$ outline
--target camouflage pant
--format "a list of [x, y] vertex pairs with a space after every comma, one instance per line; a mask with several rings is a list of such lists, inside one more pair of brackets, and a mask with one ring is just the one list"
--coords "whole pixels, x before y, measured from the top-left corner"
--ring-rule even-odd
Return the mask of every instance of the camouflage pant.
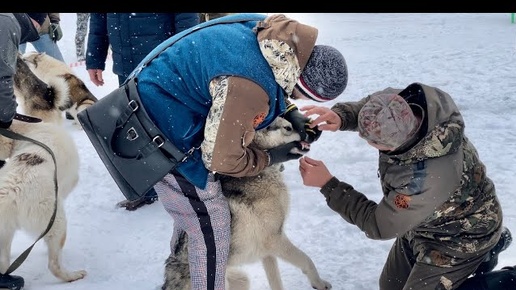
[[404, 237], [396, 239], [390, 251], [379, 280], [381, 290], [450, 290], [455, 289], [469, 277], [478, 267], [484, 260], [489, 249], [475, 253], [458, 253], [460, 252], [446, 253], [442, 252], [430, 246], [415, 247]]
[[85, 43], [85, 39], [87, 34], [88, 28], [88, 22], [90, 15], [90, 13], [77, 13], [76, 30], [75, 38], [76, 52], [77, 60], [80, 61], [85, 60], [85, 50], [86, 52]]

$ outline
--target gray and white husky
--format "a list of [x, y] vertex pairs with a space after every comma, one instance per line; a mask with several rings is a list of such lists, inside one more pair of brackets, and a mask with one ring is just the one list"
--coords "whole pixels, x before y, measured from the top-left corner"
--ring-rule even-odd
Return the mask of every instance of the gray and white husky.
[[[285, 221], [289, 211], [289, 193], [282, 174], [283, 164], [276, 164], [267, 168], [257, 176], [253, 177], [234, 178], [225, 176], [221, 177], [223, 191], [229, 202], [232, 219], [231, 224], [231, 239], [229, 260], [226, 273], [227, 289], [232, 290], [245, 290], [250, 288], [249, 277], [238, 267], [246, 264], [261, 261], [267, 276], [269, 284], [272, 290], [283, 290], [283, 286], [277, 260], [279, 258], [301, 269], [308, 279], [312, 288], [319, 290], [331, 289], [331, 284], [320, 277], [316, 268], [310, 257], [291, 242], [284, 232]], [[190, 277], [188, 260], [187, 235], [183, 232], [178, 237], [174, 244], [171, 254], [166, 261], [165, 274], [165, 280], [161, 290], [185, 290], [190, 289]], [[265, 129], [258, 131], [253, 141], [258, 148], [267, 149], [301, 139], [287, 120], [278, 117], [272, 125]], [[304, 149], [300, 154], [307, 153]]]

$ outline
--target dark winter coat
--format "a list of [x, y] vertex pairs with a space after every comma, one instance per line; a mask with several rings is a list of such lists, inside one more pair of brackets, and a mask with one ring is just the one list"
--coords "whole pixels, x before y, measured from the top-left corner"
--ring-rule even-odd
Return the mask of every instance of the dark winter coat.
[[86, 64], [86, 69], [99, 69], [104, 70], [109, 47], [111, 46], [113, 62], [113, 72], [120, 76], [127, 77], [146, 55], [159, 44], [171, 36], [177, 33], [194, 26], [199, 23], [199, 13], [91, 13], [89, 31], [87, 43]]
[[[496, 195], [494, 183], [487, 175], [485, 166], [480, 159], [474, 146], [465, 135], [463, 118], [451, 97], [440, 89], [415, 82], [403, 90], [389, 88], [378, 93], [397, 93], [410, 103], [418, 104], [424, 112], [419, 134], [411, 143], [393, 153], [379, 151], [379, 175], [383, 192], [383, 199], [378, 203], [369, 199], [350, 185], [333, 178], [321, 189], [329, 206], [347, 221], [359, 227], [369, 238], [385, 240], [403, 236], [409, 240], [418, 253], [418, 260], [427, 258], [437, 264], [431, 257], [434, 250], [453, 256], [454, 251], [464, 253], [476, 253], [483, 252], [494, 245], [500, 237], [502, 221], [502, 210]], [[357, 102], [338, 103], [331, 108], [341, 117], [343, 126], [339, 129], [357, 131], [357, 114], [370, 97], [367, 97]]]
[[24, 13], [0, 13], [0, 122], [6, 124], [10, 124], [16, 112], [17, 105], [14, 94], [14, 86], [13, 82], [16, 66], [16, 61], [18, 52], [19, 44], [29, 41], [36, 41], [39, 37], [38, 32], [27, 15]]

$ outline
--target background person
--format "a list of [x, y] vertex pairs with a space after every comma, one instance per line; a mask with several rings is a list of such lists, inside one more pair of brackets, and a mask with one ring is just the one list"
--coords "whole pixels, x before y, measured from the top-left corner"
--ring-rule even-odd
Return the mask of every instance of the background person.
[[[109, 47], [112, 51], [113, 65], [113, 71], [118, 77], [120, 86], [143, 58], [159, 44], [170, 37], [182, 31], [199, 24], [199, 13], [91, 13], [87, 45], [86, 68], [92, 82], [97, 86], [104, 85], [103, 73], [106, 63]], [[156, 190], [152, 189], [141, 199], [133, 201], [124, 200], [117, 205], [129, 210], [135, 210], [144, 205], [153, 203], [157, 198]]]
[[0, 13], [0, 26], [3, 30], [0, 34], [0, 121], [0, 127], [5, 128], [9, 128], [16, 113], [17, 104], [14, 92], [14, 79], [17, 57], [20, 43], [24, 43], [28, 41], [36, 41], [39, 37], [39, 31], [46, 18], [46, 14], [42, 13], [31, 13], [30, 16], [25, 13]]
[[[16, 113], [17, 104], [14, 92], [14, 78], [17, 58], [20, 43], [24, 43], [28, 41], [34, 41], [38, 39], [40, 29], [46, 18], [46, 14], [42, 13], [31, 13], [31, 18], [25, 13], [0, 13], [0, 127], [6, 129], [10, 127]], [[11, 275], [5, 275], [0, 272], [0, 276], [3, 283], [22, 287], [24, 284], [24, 280], [21, 276]], [[0, 160], [0, 169], [5, 164], [5, 160]]]
[[[59, 13], [43, 13], [47, 15], [46, 16], [45, 20], [40, 29], [40, 37], [38, 40], [30, 42], [36, 50], [41, 53], [45, 53], [63, 62], [64, 62], [64, 59], [57, 43], [63, 36], [62, 30], [60, 26], [60, 17]], [[22, 43], [19, 47], [20, 52], [23, 54], [26, 50], [26, 43]], [[36, 14], [43, 14], [41, 13], [29, 13], [28, 12], [29, 16]]]
[[90, 13], [76, 13], [77, 20], [76, 21], [76, 30], [75, 39], [76, 53], [77, 61], [84, 61], [85, 59], [85, 54], [86, 50], [85, 43], [86, 36], [88, 32], [88, 24], [90, 16]]

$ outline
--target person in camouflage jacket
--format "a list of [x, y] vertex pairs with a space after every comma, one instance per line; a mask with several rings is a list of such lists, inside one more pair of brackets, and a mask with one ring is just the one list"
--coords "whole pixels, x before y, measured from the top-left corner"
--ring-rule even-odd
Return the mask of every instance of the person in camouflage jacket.
[[306, 157], [300, 159], [300, 170], [304, 185], [318, 187], [326, 199], [328, 206], [348, 222], [357, 226], [368, 238], [380, 240], [396, 239], [385, 264], [379, 282], [381, 290], [408, 289], [428, 290], [433, 289], [456, 289], [486, 261], [490, 251], [500, 241], [510, 243], [510, 232], [502, 226], [502, 211], [492, 180], [486, 175], [486, 167], [481, 161], [474, 146], [464, 134], [465, 124], [460, 112], [450, 95], [437, 88], [414, 82], [405, 89], [387, 88], [355, 102], [336, 103], [331, 109], [318, 106], [307, 106], [300, 108], [306, 116], [320, 115], [312, 121], [311, 126], [324, 130], [358, 131], [360, 136], [379, 151], [379, 175], [384, 196], [379, 203], [369, 199], [346, 182], [340, 181], [330, 173], [322, 161]]

